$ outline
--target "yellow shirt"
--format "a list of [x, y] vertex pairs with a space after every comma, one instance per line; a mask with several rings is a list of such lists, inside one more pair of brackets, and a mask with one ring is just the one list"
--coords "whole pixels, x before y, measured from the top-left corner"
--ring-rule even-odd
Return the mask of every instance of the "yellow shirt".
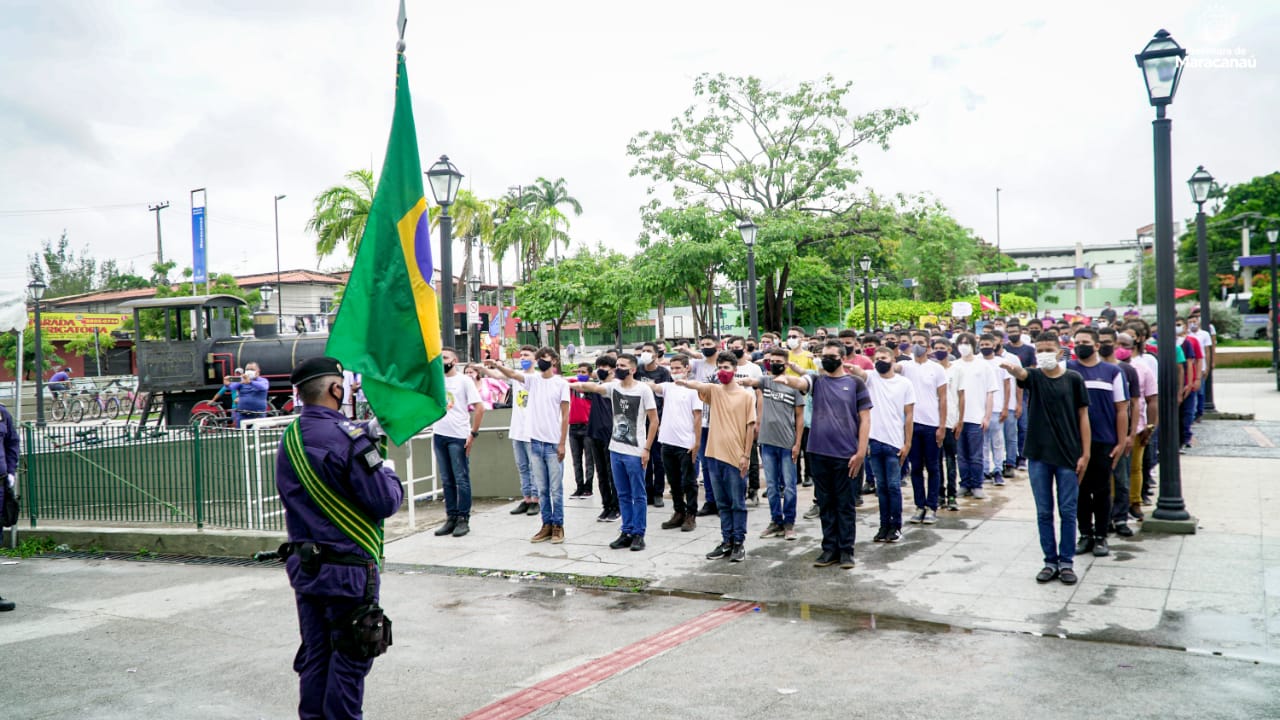
[[[789, 361], [805, 371], [818, 371], [818, 366], [811, 352], [804, 350], [789, 351]], [[794, 376], [800, 376], [804, 373], [799, 373], [789, 367], [787, 373]]]

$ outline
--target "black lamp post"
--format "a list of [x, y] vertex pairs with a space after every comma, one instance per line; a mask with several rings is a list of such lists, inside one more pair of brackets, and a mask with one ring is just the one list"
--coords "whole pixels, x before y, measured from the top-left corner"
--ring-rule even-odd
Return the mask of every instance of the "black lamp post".
[[37, 427], [44, 427], [46, 423], [45, 419], [43, 393], [43, 357], [42, 340], [41, 301], [47, 286], [41, 280], [37, 279], [29, 283], [28, 288], [34, 303], [35, 345], [36, 395]]
[[1276, 377], [1277, 390], [1280, 391], [1280, 332], [1280, 312], [1277, 308], [1277, 241], [1280, 236], [1280, 230], [1273, 228], [1266, 231], [1270, 250], [1270, 311], [1271, 327], [1270, 332], [1272, 344], [1272, 370]]
[[[473, 318], [467, 318], [471, 335], [469, 351], [471, 362], [480, 362], [481, 332], [479, 313]], [[473, 300], [478, 306], [481, 283], [479, 278], [474, 277], [467, 281], [470, 297], [468, 301], [468, 314], [470, 314], [470, 307]]]
[[435, 200], [442, 210], [440, 221], [441, 277], [442, 335], [445, 345], [453, 346], [456, 342], [454, 308], [454, 279], [452, 273], [452, 219], [449, 214], [449, 208], [455, 201], [463, 175], [458, 170], [449, 160], [447, 155], [442, 155], [436, 163], [425, 173]]
[[786, 288], [784, 295], [787, 303], [788, 327], [794, 325], [794, 321], [793, 317], [794, 311], [794, 301], [793, 299], [794, 289], [790, 287]]
[[878, 318], [878, 289], [880, 286], [880, 277], [873, 277], [871, 281], [873, 305], [873, 323], [875, 327], [879, 328], [880, 326]]
[[866, 332], [871, 332], [871, 316], [869, 284], [869, 272], [871, 265], [871, 258], [865, 254], [859, 261], [859, 266], [863, 273], [864, 327]]
[[750, 316], [749, 337], [753, 339], [758, 337], [757, 289], [757, 283], [754, 253], [754, 244], [758, 227], [749, 219], [745, 219], [737, 226], [748, 249], [748, 285]]
[[1171, 122], [1166, 116], [1166, 108], [1172, 102], [1178, 86], [1186, 52], [1162, 28], [1135, 58], [1143, 74], [1150, 104], [1156, 108], [1156, 118], [1153, 122], [1155, 239], [1157, 274], [1157, 313], [1159, 377], [1158, 387], [1159, 407], [1159, 500], [1151, 518], [1163, 521], [1175, 521], [1167, 529], [1194, 532], [1194, 523], [1186, 509], [1181, 490], [1178, 385], [1176, 357], [1177, 339], [1175, 328], [1175, 264], [1172, 225]]
[[[1197, 205], [1196, 226], [1199, 269], [1200, 328], [1209, 333], [1211, 326], [1209, 277], [1206, 228], [1206, 216], [1203, 210], [1213, 184], [1213, 176], [1199, 165], [1188, 182], [1193, 201]], [[1212, 382], [1213, 370], [1213, 361], [1211, 357], [1205, 362], [1208, 369], [1204, 382], [1206, 411], [1215, 411]]]
[[1033, 300], [1038, 311], [1038, 290], [1039, 274], [1038, 269], [1033, 269], [1031, 274], [1033, 286]]

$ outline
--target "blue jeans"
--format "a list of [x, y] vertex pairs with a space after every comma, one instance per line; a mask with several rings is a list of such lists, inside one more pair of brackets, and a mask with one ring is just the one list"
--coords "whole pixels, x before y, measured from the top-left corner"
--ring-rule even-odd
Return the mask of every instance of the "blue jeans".
[[722, 539], [723, 543], [741, 544], [745, 541], [747, 517], [746, 502], [746, 477], [737, 467], [717, 459], [708, 457], [706, 461], [710, 471], [715, 501], [719, 510]]
[[766, 484], [771, 517], [772, 522], [782, 525], [794, 524], [796, 515], [797, 497], [797, 467], [791, 456], [791, 449], [764, 444], [760, 444], [760, 449]]
[[612, 477], [617, 493], [619, 508], [621, 516], [621, 533], [642, 536], [646, 533], [648, 496], [646, 490], [645, 470], [640, 457], [622, 454], [610, 451]]
[[1191, 393], [1182, 401], [1179, 408], [1180, 412], [1180, 440], [1182, 444], [1189, 444], [1194, 434], [1191, 428], [1195, 416], [1196, 398], [1196, 393]]
[[544, 524], [563, 526], [563, 505], [562, 464], [558, 457], [557, 444], [531, 439], [528, 443], [530, 466], [540, 505], [541, 516]]
[[537, 493], [532, 479], [530, 467], [530, 452], [529, 441], [512, 440], [513, 449], [516, 467], [519, 475], [522, 496], [528, 498], [536, 497]]
[[999, 411], [992, 411], [987, 429], [983, 436], [984, 458], [984, 466], [986, 473], [999, 472], [1003, 463], [1004, 453], [1004, 425], [1000, 418]]
[[469, 459], [466, 453], [466, 440], [436, 434], [433, 438], [433, 445], [442, 488], [447, 516], [451, 518], [469, 518], [472, 505], [472, 494], [469, 473]]
[[1003, 426], [1003, 435], [1005, 454], [1003, 461], [1003, 466], [1014, 467], [1017, 465], [1018, 452], [1019, 444], [1018, 446], [1019, 429], [1018, 431], [1019, 418], [1015, 417], [1014, 411], [1010, 409]]
[[868, 460], [875, 477], [881, 528], [901, 528], [902, 522], [901, 461], [899, 457], [900, 448], [896, 448], [880, 441], [872, 439], [869, 445]]
[[[705, 502], [715, 504], [715, 498], [713, 490], [711, 472], [705, 455], [707, 444], [709, 428], [705, 426], [701, 428], [701, 439], [699, 447], [698, 458], [704, 491]], [[699, 468], [695, 468], [695, 475], [699, 470]]]
[[983, 487], [983, 432], [980, 424], [965, 422], [960, 435], [957, 439], [957, 455], [961, 488], [974, 489]]
[[912, 444], [909, 455], [911, 479], [915, 506], [919, 508], [926, 508], [936, 511], [938, 506], [941, 477], [940, 457], [942, 449], [937, 442], [937, 427], [917, 424], [913, 426]]
[[[1054, 466], [1034, 459], [1029, 459], [1028, 468], [1029, 481], [1036, 506], [1039, 538], [1046, 566], [1057, 568], [1072, 568], [1073, 564], [1077, 526], [1078, 479], [1074, 468]], [[1053, 519], [1055, 486], [1059, 522], [1058, 535], [1056, 539]]]
[[1196, 407], [1194, 418], [1198, 419], [1202, 416], [1205, 410], [1206, 396], [1206, 389], [1203, 381], [1196, 395], [1197, 400]]

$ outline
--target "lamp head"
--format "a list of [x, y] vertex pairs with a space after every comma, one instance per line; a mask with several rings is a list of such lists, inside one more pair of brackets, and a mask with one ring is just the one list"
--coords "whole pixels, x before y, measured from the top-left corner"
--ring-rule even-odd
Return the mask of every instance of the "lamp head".
[[868, 272], [871, 266], [871, 258], [867, 255], [865, 255], [860, 258], [859, 262], [859, 266], [864, 273]]
[[264, 307], [269, 305], [270, 300], [273, 296], [275, 289], [271, 284], [265, 284], [258, 290]]
[[451, 163], [446, 155], [442, 155], [436, 163], [432, 165], [426, 173], [433, 196], [437, 204], [447, 208], [453, 204], [460, 188], [460, 182], [463, 177], [462, 173]]
[[42, 299], [47, 286], [44, 282], [39, 279], [35, 279], [29, 283], [28, 288], [33, 299], [38, 302]]
[[1206, 202], [1212, 189], [1214, 180], [1211, 174], [1206, 171], [1203, 166], [1198, 166], [1196, 170], [1188, 181], [1188, 185], [1194, 202], [1201, 207]]
[[753, 246], [756, 238], [757, 226], [749, 219], [745, 219], [737, 226], [745, 244], [749, 247]]
[[1175, 95], [1182, 71], [1186, 50], [1177, 44], [1166, 30], [1161, 29], [1135, 58], [1138, 66], [1142, 69], [1150, 104], [1159, 107], [1171, 104]]

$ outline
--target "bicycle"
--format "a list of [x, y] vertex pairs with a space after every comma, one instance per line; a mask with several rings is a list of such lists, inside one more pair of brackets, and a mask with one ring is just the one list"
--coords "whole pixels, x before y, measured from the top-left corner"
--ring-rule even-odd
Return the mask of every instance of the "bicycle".
[[105, 415], [109, 419], [113, 420], [117, 418], [121, 410], [119, 399], [113, 395], [109, 395], [104, 399], [100, 390], [95, 389], [82, 394], [72, 401], [70, 409], [70, 415], [72, 422], [79, 423], [87, 414], [90, 419], [100, 419]]
[[52, 399], [50, 409], [51, 416], [55, 422], [65, 422], [70, 414], [71, 406], [67, 399], [67, 391], [51, 391]]

